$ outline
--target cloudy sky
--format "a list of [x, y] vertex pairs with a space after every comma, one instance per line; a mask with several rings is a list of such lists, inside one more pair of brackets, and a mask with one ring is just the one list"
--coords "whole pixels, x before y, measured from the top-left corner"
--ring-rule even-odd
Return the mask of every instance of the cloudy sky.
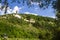
[[[52, 6], [50, 6], [46, 9], [44, 10], [40, 8], [39, 9], [38, 3], [31, 3], [34, 4], [34, 7], [30, 7], [30, 9], [25, 2], [23, 7], [22, 3], [18, 4], [19, 3], [11, 3], [13, 4], [9, 4], [9, 6], [7, 10], [7, 13], [11, 14], [12, 13], [16, 13], [17, 10], [19, 14], [20, 13], [23, 13], [34, 14], [38, 15], [51, 17], [55, 18], [54, 8], [53, 10]], [[3, 15], [4, 14], [4, 10], [5, 8], [2, 10], [0, 10], [0, 14]], [[0, 4], [0, 8], [2, 5], [3, 4]]]

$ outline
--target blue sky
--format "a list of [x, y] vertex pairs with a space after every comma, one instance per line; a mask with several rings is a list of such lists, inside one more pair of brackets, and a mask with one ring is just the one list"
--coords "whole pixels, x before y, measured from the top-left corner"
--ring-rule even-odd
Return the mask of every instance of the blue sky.
[[52, 6], [49, 6], [47, 9], [43, 9], [39, 8], [39, 7], [35, 2], [34, 7], [30, 7], [30, 9], [25, 2], [23, 7], [22, 3], [23, 5], [22, 1], [20, 4], [16, 3], [12, 3], [12, 5], [10, 2], [12, 1], [9, 0], [10, 5], [9, 4], [9, 9], [10, 7], [13, 11], [16, 6], [19, 8], [20, 8], [19, 11], [19, 13], [24, 13], [28, 12], [33, 14], [37, 14], [42, 16], [46, 16], [55, 18], [54, 8], [53, 10]]

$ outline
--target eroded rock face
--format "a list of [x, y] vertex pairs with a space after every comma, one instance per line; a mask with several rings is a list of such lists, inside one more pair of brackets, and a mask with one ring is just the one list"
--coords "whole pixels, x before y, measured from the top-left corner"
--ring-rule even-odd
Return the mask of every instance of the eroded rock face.
[[35, 20], [33, 19], [29, 19], [31, 20], [24, 19], [24, 21], [32, 23], [35, 23]]
[[12, 15], [20, 19], [22, 18], [20, 15], [16, 14], [14, 15]]
[[1, 17], [5, 19], [8, 17]]
[[29, 22], [29, 20], [25, 19], [24, 20], [24, 21]]
[[31, 24], [32, 23], [35, 23], [35, 20], [34, 19], [30, 19]]

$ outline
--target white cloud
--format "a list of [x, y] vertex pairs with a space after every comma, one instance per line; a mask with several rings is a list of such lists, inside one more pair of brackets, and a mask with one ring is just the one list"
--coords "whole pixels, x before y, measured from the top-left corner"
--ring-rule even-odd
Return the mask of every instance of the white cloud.
[[0, 10], [0, 14], [1, 13], [0, 15], [2, 15], [4, 14], [4, 11]]
[[56, 18], [56, 16], [45, 16], [44, 14], [44, 17]]
[[18, 11], [20, 9], [18, 8], [20, 7], [16, 6], [15, 5], [14, 10]]
[[[16, 10], [19, 14], [19, 10], [20, 10], [24, 7], [21, 7], [15, 6], [14, 9], [10, 9], [10, 7], [7, 8], [7, 14], [16, 13]], [[0, 15], [4, 15], [5, 8], [3, 8], [3, 10], [0, 9]], [[38, 15], [38, 14], [27, 12], [24, 13], [27, 14]], [[54, 16], [50, 16], [48, 17], [57, 18]], [[40, 3], [31, 3], [37, 5]], [[0, 2], [0, 7], [1, 9], [2, 4]], [[34, 8], [37, 10], [38, 10], [38, 8]]]
[[30, 14], [30, 12], [23, 12], [26, 14]]
[[[2, 10], [0, 9], [0, 14], [0, 15], [4, 15], [5, 10], [5, 6]], [[11, 13], [10, 10], [9, 6], [7, 9], [7, 13]], [[0, 8], [2, 7], [2, 4], [0, 2]]]
[[[15, 5], [14, 9], [11, 9], [9, 6], [7, 9], [7, 14], [16, 13], [16, 10], [19, 14], [19, 10], [23, 8], [16, 6]], [[0, 9], [0, 15], [4, 15], [5, 8], [1, 9], [3, 10]], [[0, 5], [1, 5], [1, 4], [0, 3]]]
[[22, 9], [17, 6], [15, 6], [12, 12], [12, 13], [16, 13], [16, 10], [19, 14], [19, 9]]
[[38, 14], [28, 12], [24, 12], [25, 14], [29, 14], [36, 15], [37, 17]]
[[12, 8], [11, 10], [9, 6], [7, 9], [7, 13], [10, 14], [12, 13]]
[[37, 16], [39, 14], [33, 13], [30, 14]]
[[55, 16], [51, 16], [49, 17], [56, 18]]

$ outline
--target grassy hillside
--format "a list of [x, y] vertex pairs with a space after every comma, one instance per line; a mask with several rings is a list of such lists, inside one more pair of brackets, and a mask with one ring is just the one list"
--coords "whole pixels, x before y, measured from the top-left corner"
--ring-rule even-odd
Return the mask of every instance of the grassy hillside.
[[[0, 38], [3, 38], [4, 36], [4, 34], [6, 34], [8, 38], [32, 38], [44, 40], [52, 40], [52, 39], [54, 36], [54, 31], [56, 27], [55, 20], [55, 19], [47, 17], [38, 16], [25, 14], [19, 14], [17, 15], [21, 17], [21, 18], [13, 16], [17, 14], [6, 14], [8, 15], [4, 15], [0, 16]], [[32, 21], [32, 22], [31, 23], [31, 21]]]

